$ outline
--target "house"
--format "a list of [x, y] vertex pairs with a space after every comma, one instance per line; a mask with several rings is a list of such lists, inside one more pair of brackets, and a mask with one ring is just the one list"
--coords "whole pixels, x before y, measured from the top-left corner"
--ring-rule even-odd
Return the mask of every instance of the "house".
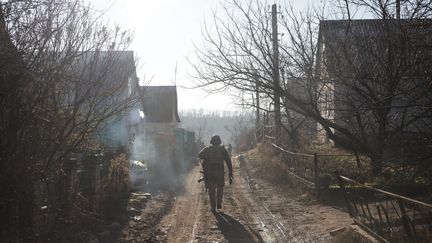
[[91, 110], [92, 116], [101, 118], [110, 117], [98, 126], [98, 134], [95, 138], [106, 149], [115, 149], [128, 146], [134, 133], [133, 128], [133, 124], [139, 122], [139, 111], [137, 106], [134, 110], [134, 102], [136, 102], [136, 89], [138, 85], [138, 79], [136, 71], [134, 51], [87, 51], [76, 57], [71, 66], [70, 71], [72, 79], [69, 89], [70, 94], [66, 96], [64, 103], [69, 104], [75, 104], [86, 111]]
[[[303, 115], [295, 111], [295, 107], [289, 102], [282, 98], [281, 104], [285, 107], [286, 112], [282, 113], [282, 117], [281, 122], [284, 127], [289, 130], [288, 135], [289, 136], [292, 144], [280, 144], [292, 150], [296, 150], [295, 146], [299, 146], [301, 144], [310, 144], [316, 140], [316, 122], [311, 118]], [[289, 90], [290, 94], [300, 101], [305, 105], [309, 104], [313, 97], [309, 97], [314, 94], [310, 91], [310, 83], [306, 78], [302, 77], [291, 77], [285, 81], [285, 88]], [[281, 143], [288, 142], [282, 140]], [[290, 146], [294, 144], [294, 148]]]
[[195, 156], [194, 133], [179, 128], [180, 119], [178, 114], [177, 93], [176, 86], [146, 86], [140, 88], [140, 96], [143, 114], [144, 114], [141, 124], [143, 131], [137, 143], [141, 145], [136, 148], [137, 152], [142, 155], [142, 159], [149, 161], [150, 179], [151, 183], [162, 184], [173, 183], [177, 178], [178, 173], [188, 165], [193, 154]]
[[[82, 78], [87, 78], [100, 83], [101, 88], [95, 90], [95, 92], [104, 92], [108, 96], [97, 105], [101, 110], [109, 108], [116, 114], [108, 121], [101, 125], [100, 138], [105, 147], [112, 149], [116, 149], [121, 147], [128, 148], [134, 138], [135, 134], [139, 133], [139, 106], [135, 104], [136, 100], [135, 96], [137, 92], [138, 84], [138, 80], [135, 63], [135, 59], [133, 51], [112, 51], [108, 52], [91, 53], [83, 57], [84, 70], [82, 73]], [[97, 66], [90, 67], [86, 64], [89, 60]], [[115, 91], [117, 95], [110, 95]]]
[[144, 115], [144, 124], [146, 132], [152, 134], [160, 132], [163, 133], [170, 133], [174, 134], [174, 130], [178, 128], [178, 124], [180, 120], [178, 113], [177, 98], [177, 93], [176, 86], [146, 86], [141, 88], [142, 103]]
[[[61, 200], [65, 202], [74, 202], [73, 196], [79, 194], [81, 198], [86, 198], [87, 205], [94, 210], [99, 210], [103, 200], [107, 200], [106, 187], [111, 175], [110, 168], [114, 159], [118, 158], [117, 149], [127, 147], [132, 133], [131, 126], [134, 120], [134, 112], [130, 108], [133, 104], [135, 90], [138, 79], [136, 73], [134, 55], [133, 51], [101, 51], [97, 52], [90, 51], [78, 54], [72, 62], [67, 72], [62, 74], [67, 81], [58, 89], [59, 95], [55, 97], [62, 103], [62, 113], [52, 113], [60, 116], [64, 113], [70, 112], [75, 116], [70, 126], [75, 130], [88, 132], [89, 128], [99, 127], [97, 131], [90, 130], [91, 137], [90, 141], [85, 143], [67, 157], [62, 159], [66, 151], [58, 151], [55, 155], [55, 160], [62, 160], [62, 173], [57, 173], [57, 170], [47, 170], [46, 179], [39, 182], [35, 189], [36, 203], [35, 208], [44, 207], [48, 210], [36, 219], [41, 221], [40, 225], [49, 228], [47, 224], [54, 222], [53, 218], [57, 217], [58, 210], [49, 203]], [[117, 175], [117, 181], [114, 188], [118, 191], [113, 195], [119, 195], [127, 191], [126, 174], [128, 170], [123, 167]], [[105, 152], [101, 153], [95, 151], [101, 145]], [[135, 111], [138, 117], [139, 111]]]
[[[431, 96], [430, 82], [432, 75], [432, 20], [386, 20], [374, 19], [372, 20], [331, 20], [321, 21], [318, 40], [317, 71], [320, 81], [317, 87], [318, 103], [322, 116], [349, 130], [355, 136], [365, 143], [378, 144], [379, 140], [387, 142], [393, 139], [400, 139], [402, 134], [431, 132], [431, 118], [430, 113], [427, 109]], [[327, 134], [318, 124], [318, 140], [324, 143], [329, 142]]]

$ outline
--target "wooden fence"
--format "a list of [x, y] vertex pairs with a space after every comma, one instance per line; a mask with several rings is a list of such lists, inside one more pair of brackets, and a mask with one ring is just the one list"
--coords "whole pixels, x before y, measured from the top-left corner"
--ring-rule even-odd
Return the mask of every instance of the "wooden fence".
[[[54, 226], [59, 215], [64, 214], [75, 206], [82, 207], [86, 210], [96, 212], [100, 210], [101, 205], [107, 197], [104, 186], [109, 176], [111, 161], [119, 154], [115, 152], [108, 152], [103, 154], [89, 154], [87, 155], [79, 153], [71, 155], [68, 159], [64, 161], [64, 170], [51, 175], [45, 180], [40, 182], [35, 191], [37, 204], [33, 223], [37, 232], [49, 232]], [[124, 192], [118, 192], [119, 195]], [[123, 189], [128, 190], [128, 188]]]

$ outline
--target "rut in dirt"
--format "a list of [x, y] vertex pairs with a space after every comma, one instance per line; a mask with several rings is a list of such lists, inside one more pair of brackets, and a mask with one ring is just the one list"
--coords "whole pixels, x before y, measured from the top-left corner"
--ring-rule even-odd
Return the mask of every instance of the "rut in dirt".
[[200, 176], [200, 166], [194, 166], [189, 173], [180, 179], [183, 190], [176, 191], [171, 197], [164, 198], [165, 202], [152, 199], [141, 212], [141, 220], [131, 222], [123, 231], [122, 242], [195, 242], [200, 243], [211, 242], [331, 242], [330, 231], [348, 225], [351, 221], [345, 212], [320, 204], [312, 198], [298, 193], [282, 180], [277, 185], [260, 173], [263, 157], [247, 154], [244, 162], [240, 163], [238, 159], [233, 159], [234, 173], [234, 184], [225, 186], [223, 205], [222, 209], [216, 213], [211, 212], [207, 193], [202, 183], [196, 182]]

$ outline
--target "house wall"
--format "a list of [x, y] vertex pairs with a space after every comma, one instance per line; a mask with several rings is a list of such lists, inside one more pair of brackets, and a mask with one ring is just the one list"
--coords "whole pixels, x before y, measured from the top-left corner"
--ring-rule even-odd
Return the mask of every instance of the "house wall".
[[[426, 23], [413, 21], [409, 22], [402, 22], [402, 28], [391, 21], [385, 22], [381, 20], [360, 20], [351, 22], [337, 21], [329, 21], [325, 24], [320, 26], [320, 32], [327, 32], [324, 34], [320, 33], [318, 68], [321, 81], [318, 88], [319, 96], [319, 105], [322, 117], [329, 119], [346, 128], [355, 136], [363, 137], [369, 143], [377, 142], [378, 126], [384, 120], [389, 123], [384, 125], [387, 131], [393, 130], [399, 133], [396, 129], [400, 126], [405, 127], [401, 133], [420, 133], [431, 131], [430, 117], [413, 122], [408, 125], [404, 124], [403, 119], [409, 120], [418, 116], [431, 100], [424, 92], [430, 92], [430, 87], [422, 84], [422, 79], [429, 80], [431, 76], [432, 65], [431, 52], [431, 22]], [[329, 142], [325, 132], [318, 124], [318, 142]], [[390, 111], [385, 115], [381, 107], [390, 107]], [[395, 85], [394, 90], [389, 89], [391, 85]], [[387, 116], [382, 119], [381, 114]], [[389, 99], [391, 103], [386, 103]]]
[[[327, 61], [325, 41], [323, 40], [321, 44], [319, 57], [322, 59], [317, 61], [319, 61], [319, 76], [321, 81], [318, 85], [317, 89], [318, 97], [318, 105], [322, 117], [329, 120], [334, 121], [334, 114], [335, 116], [334, 107], [334, 91], [335, 87], [333, 82], [332, 82], [326, 65]], [[321, 124], [317, 122], [317, 141], [320, 143], [333, 143], [333, 141], [329, 139], [327, 133]]]

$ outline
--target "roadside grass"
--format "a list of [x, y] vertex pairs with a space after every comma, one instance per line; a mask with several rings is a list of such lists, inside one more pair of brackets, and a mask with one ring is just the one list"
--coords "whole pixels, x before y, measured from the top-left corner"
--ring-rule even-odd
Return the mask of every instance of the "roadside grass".
[[[432, 172], [428, 165], [423, 169], [419, 168], [414, 165], [407, 163], [403, 164], [393, 163], [386, 163], [381, 174], [373, 176], [370, 161], [368, 157], [355, 154], [329, 144], [313, 144], [298, 152], [311, 154], [316, 153], [318, 158], [319, 179], [329, 180], [329, 189], [336, 189], [339, 187], [335, 176], [337, 173], [367, 185], [403, 195], [420, 199], [427, 202], [432, 202], [432, 190], [430, 186], [432, 183]], [[282, 161], [281, 156], [278, 155], [270, 144], [257, 144], [257, 148], [250, 150], [247, 154], [262, 158], [262, 162], [256, 165], [259, 170], [271, 180], [278, 182], [284, 181], [286, 175], [281, 166]]]

